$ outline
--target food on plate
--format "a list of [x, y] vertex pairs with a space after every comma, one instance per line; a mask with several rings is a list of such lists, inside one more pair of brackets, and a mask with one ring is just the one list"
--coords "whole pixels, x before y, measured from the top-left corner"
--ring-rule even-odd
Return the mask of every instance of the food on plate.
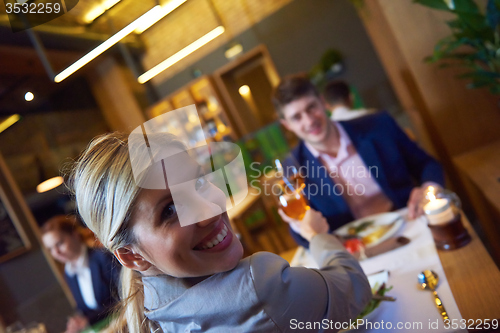
[[375, 221], [374, 220], [371, 220], [360, 223], [358, 226], [353, 227], [349, 227], [348, 232], [349, 235], [356, 235], [363, 231], [372, 225], [373, 225]]
[[[367, 305], [362, 312], [358, 315], [357, 319], [361, 319], [366, 316], [370, 313], [374, 311], [380, 304], [382, 301], [379, 299], [372, 299]], [[393, 287], [386, 288], [386, 284], [384, 282], [379, 288], [377, 283], [372, 290], [373, 294], [376, 295], [384, 296], [386, 292], [390, 291]]]
[[344, 246], [349, 253], [353, 254], [362, 250], [364, 246], [362, 242], [357, 238], [352, 238], [345, 240], [343, 243]]
[[365, 236], [361, 239], [363, 243], [363, 244], [367, 245], [374, 242], [378, 240], [385, 235], [387, 231], [388, 231], [392, 228], [396, 221], [393, 222], [389, 224], [379, 226], [376, 230]]

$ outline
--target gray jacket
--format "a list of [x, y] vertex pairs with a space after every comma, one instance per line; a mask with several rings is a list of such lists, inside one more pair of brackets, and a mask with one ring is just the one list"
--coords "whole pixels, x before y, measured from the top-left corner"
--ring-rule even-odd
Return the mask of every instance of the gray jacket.
[[317, 328], [311, 331], [327, 332], [338, 330], [333, 329], [335, 322], [348, 322], [359, 314], [371, 298], [371, 290], [367, 279], [355, 258], [347, 253], [334, 236], [321, 234], [314, 237], [310, 244], [311, 253], [320, 266], [319, 270], [300, 267], [292, 267], [282, 258], [274, 254], [262, 252], [243, 259], [233, 270], [213, 275], [192, 287], [188, 287], [182, 279], [165, 276], [143, 277], [145, 296], [145, 315], [150, 319], [157, 322], [164, 332], [208, 332], [213, 333], [236, 332], [304, 332], [308, 322]]

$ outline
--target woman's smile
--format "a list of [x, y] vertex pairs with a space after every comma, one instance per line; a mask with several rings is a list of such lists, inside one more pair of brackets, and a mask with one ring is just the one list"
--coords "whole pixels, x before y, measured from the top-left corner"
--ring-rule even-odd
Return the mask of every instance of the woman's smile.
[[232, 269], [237, 265], [243, 254], [242, 246], [232, 230], [227, 213], [223, 213], [193, 224], [182, 226], [176, 216], [170, 216], [166, 219], [151, 212], [160, 211], [165, 206], [164, 199], [169, 190], [148, 190], [144, 189], [137, 199], [135, 211], [132, 216], [134, 233], [138, 243], [138, 249], [146, 261], [153, 265], [153, 269], [149, 274], [156, 274], [161, 273], [176, 277], [187, 277], [206, 276]]
[[211, 232], [205, 237], [195, 246], [194, 250], [208, 252], [217, 252], [225, 250], [231, 243], [233, 235], [226, 225], [222, 220], [222, 215], [221, 217], [217, 223], [218, 223], [212, 232]]

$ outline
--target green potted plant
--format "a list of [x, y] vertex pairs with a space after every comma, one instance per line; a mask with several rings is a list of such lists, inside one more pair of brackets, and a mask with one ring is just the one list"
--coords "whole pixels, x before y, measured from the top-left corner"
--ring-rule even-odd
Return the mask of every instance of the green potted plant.
[[330, 80], [340, 74], [344, 67], [343, 62], [343, 57], [340, 51], [332, 48], [327, 50], [322, 56], [319, 62], [313, 67], [309, 73], [312, 82], [316, 84], [320, 89]]
[[435, 9], [449, 12], [454, 15], [453, 19], [447, 22], [452, 34], [442, 39], [436, 44], [433, 54], [425, 59], [429, 63], [441, 62], [441, 67], [454, 66], [464, 67], [467, 71], [459, 77], [471, 80], [467, 87], [472, 88], [486, 87], [492, 94], [500, 94], [500, 33], [499, 29], [500, 19], [500, 0], [489, 0], [483, 9], [473, 0], [414, 0], [415, 3]]

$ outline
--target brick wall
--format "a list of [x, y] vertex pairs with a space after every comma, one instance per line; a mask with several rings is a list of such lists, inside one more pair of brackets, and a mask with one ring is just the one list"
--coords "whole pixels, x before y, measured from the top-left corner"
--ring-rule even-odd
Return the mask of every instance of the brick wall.
[[[218, 26], [217, 19], [210, 7], [209, 0], [189, 0], [142, 34], [141, 37], [146, 45], [147, 51], [142, 60], [144, 68], [148, 70], [169, 57]], [[225, 33], [158, 75], [153, 79], [153, 83], [158, 84], [184, 69], [222, 45], [231, 41], [234, 37], [287, 4], [293, 0], [213, 0], [214, 7], [218, 12], [226, 29]]]

